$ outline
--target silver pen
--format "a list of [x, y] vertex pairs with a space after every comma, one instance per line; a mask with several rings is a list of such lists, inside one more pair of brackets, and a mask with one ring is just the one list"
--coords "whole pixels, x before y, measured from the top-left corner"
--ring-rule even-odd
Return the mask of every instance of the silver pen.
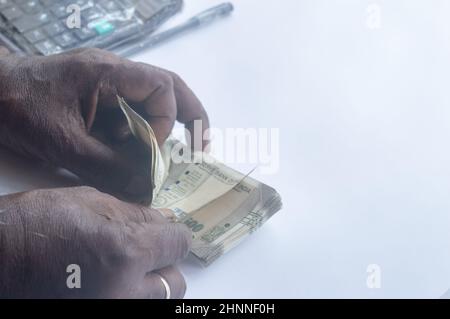
[[143, 50], [154, 46], [162, 42], [172, 38], [180, 34], [207, 24], [212, 22], [219, 18], [227, 16], [235, 9], [231, 3], [227, 2], [214, 7], [200, 13], [182, 24], [170, 29], [145, 38], [136, 43], [130, 44], [129, 43], [117, 48], [107, 48], [121, 57], [128, 57]]

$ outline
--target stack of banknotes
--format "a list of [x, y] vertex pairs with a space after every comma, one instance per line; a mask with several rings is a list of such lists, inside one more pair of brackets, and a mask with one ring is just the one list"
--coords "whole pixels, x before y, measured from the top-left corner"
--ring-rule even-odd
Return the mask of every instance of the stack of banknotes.
[[174, 213], [178, 222], [185, 223], [193, 232], [193, 246], [191, 252], [206, 266], [233, 248], [262, 225], [282, 207], [281, 197], [274, 189], [246, 175], [239, 173], [216, 160], [206, 153], [194, 152], [190, 161], [172, 161], [172, 150], [181, 143], [177, 139], [169, 138], [163, 146], [159, 147], [154, 132], [148, 123], [128, 105], [124, 98], [118, 97], [120, 106], [126, 117], [132, 133], [139, 140], [151, 150], [151, 166], [153, 193], [148, 195], [152, 197], [152, 207], [158, 209], [164, 208], [169, 209]]

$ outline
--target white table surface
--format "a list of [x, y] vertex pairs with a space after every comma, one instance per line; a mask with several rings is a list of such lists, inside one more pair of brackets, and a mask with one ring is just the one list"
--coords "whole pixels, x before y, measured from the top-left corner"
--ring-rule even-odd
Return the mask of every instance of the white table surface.
[[[271, 0], [235, 0], [236, 10], [232, 17], [134, 57], [134, 59], [171, 69], [181, 75], [203, 101], [215, 127], [260, 127], [280, 129], [280, 171], [273, 175], [253, 174], [258, 178], [278, 189], [284, 200], [284, 209], [241, 245], [205, 270], [189, 259], [181, 267], [188, 280], [188, 298], [273, 298], [360, 297], [364, 298], [415, 297], [438, 298], [450, 288], [450, 147], [450, 90], [450, 2], [446, 0]], [[7, 193], [34, 188], [66, 185], [69, 181], [44, 168], [39, 168], [6, 152], [0, 151], [0, 192]], [[214, 0], [187, 0], [184, 12], [167, 25], [175, 24], [220, 1]], [[366, 284], [368, 264], [378, 264], [381, 269], [381, 289], [369, 289]], [[373, 27], [367, 10], [381, 10], [379, 29]]]

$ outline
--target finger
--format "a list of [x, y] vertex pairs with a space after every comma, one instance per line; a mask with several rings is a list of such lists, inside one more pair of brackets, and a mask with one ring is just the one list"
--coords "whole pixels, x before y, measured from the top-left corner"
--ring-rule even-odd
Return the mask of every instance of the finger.
[[151, 193], [150, 172], [143, 170], [138, 172], [136, 166], [129, 160], [125, 160], [120, 154], [98, 140], [84, 132], [72, 133], [72, 147], [63, 154], [65, 162], [64, 166], [90, 184], [98, 188], [114, 194], [125, 194], [129, 199], [138, 200]]
[[186, 290], [186, 283], [184, 277], [178, 269], [174, 267], [169, 267], [147, 274], [139, 287], [137, 291], [137, 298], [146, 299], [169, 299], [180, 299], [184, 297]]
[[121, 205], [119, 211], [130, 221], [137, 223], [149, 223], [158, 224], [173, 223], [176, 221], [174, 213], [170, 210], [164, 209], [154, 209], [136, 204], [127, 203], [122, 201], [117, 200], [118, 204]]
[[172, 79], [177, 109], [177, 119], [179, 122], [184, 124], [190, 135], [190, 140], [188, 140], [195, 150], [205, 150], [209, 143], [209, 137], [207, 134], [210, 127], [210, 122], [206, 111], [201, 102], [191, 89], [188, 86], [176, 73], [158, 68], [163, 72], [167, 73]]
[[177, 218], [173, 210], [166, 208], [158, 208], [160, 209], [155, 209], [157, 212], [161, 214], [164, 218], [170, 222], [176, 222], [177, 220]]
[[[192, 242], [192, 233], [184, 224], [174, 223], [168, 223], [166, 224], [143, 224], [138, 234], [139, 246], [149, 251], [147, 264], [149, 265], [149, 271], [160, 269], [173, 265], [184, 259], [188, 254], [190, 250]], [[148, 243], [152, 243], [151, 247]]]
[[146, 207], [141, 206], [139, 210], [141, 214], [138, 213], [137, 217], [134, 219], [138, 222], [153, 223], [158, 223], [162, 224], [167, 223], [172, 223], [176, 222], [176, 218], [174, 212], [169, 209], [154, 209]]
[[173, 84], [173, 79], [166, 73], [149, 65], [125, 61], [109, 75], [113, 87], [102, 88], [100, 100], [103, 105], [105, 102], [117, 104], [114, 100], [116, 94], [120, 95], [130, 102], [131, 106], [136, 107], [136, 104], [142, 105], [143, 111], [141, 114], [148, 122], [154, 131], [159, 144], [162, 145], [170, 134], [176, 121], [177, 113], [176, 101]]

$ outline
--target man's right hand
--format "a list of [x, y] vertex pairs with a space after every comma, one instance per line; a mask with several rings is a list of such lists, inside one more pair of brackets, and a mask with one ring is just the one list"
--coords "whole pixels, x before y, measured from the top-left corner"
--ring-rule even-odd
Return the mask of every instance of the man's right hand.
[[[192, 233], [183, 225], [169, 222], [160, 212], [141, 206], [123, 202], [89, 187], [72, 188], [34, 191], [0, 197], [0, 298], [165, 298], [167, 293], [162, 277], [169, 283], [172, 298], [183, 298], [186, 288], [184, 278], [174, 265], [189, 254]], [[80, 267], [80, 280], [81, 288], [71, 288], [67, 284], [67, 280], [70, 275], [67, 271], [69, 265], [76, 265]]]
[[[205, 110], [199, 100], [181, 78], [172, 72], [149, 65], [126, 60], [108, 52], [96, 49], [79, 49], [62, 54], [46, 57], [38, 56], [22, 57], [0, 53], [0, 145], [32, 158], [46, 162], [54, 166], [66, 168], [81, 178], [86, 183], [106, 192], [134, 201], [139, 201], [151, 192], [149, 156], [143, 156], [141, 144], [133, 144], [133, 138], [124, 115], [118, 105], [117, 94], [123, 97], [150, 123], [161, 146], [169, 135], [176, 121], [182, 122], [194, 138], [194, 123], [201, 120], [205, 133], [209, 126], [209, 121]], [[208, 142], [204, 140], [199, 147], [204, 148]], [[126, 151], [121, 151], [123, 146], [129, 146]]]

